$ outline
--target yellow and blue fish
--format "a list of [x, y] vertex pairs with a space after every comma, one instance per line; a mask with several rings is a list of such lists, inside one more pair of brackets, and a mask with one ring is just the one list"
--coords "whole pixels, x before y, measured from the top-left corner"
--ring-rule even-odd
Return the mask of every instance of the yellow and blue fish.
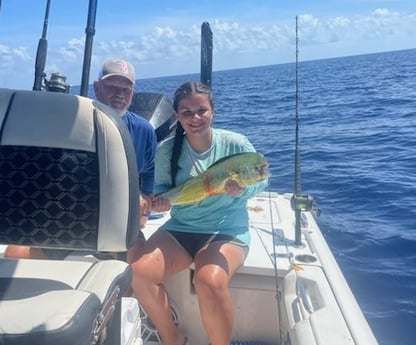
[[171, 205], [179, 205], [196, 204], [211, 196], [219, 195], [225, 193], [225, 182], [229, 179], [235, 180], [240, 186], [245, 187], [261, 182], [271, 176], [268, 170], [269, 165], [265, 157], [261, 154], [257, 152], [246, 152], [232, 155], [223, 158], [217, 161], [201, 174], [170, 190], [159, 195], [170, 200]]

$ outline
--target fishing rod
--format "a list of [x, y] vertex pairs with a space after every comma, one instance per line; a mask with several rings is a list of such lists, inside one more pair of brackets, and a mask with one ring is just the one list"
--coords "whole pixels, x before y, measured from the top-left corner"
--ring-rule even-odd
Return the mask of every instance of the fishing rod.
[[300, 152], [300, 142], [299, 127], [300, 123], [299, 110], [299, 67], [298, 54], [299, 56], [298, 41], [298, 18], [296, 15], [296, 51], [295, 74], [296, 85], [295, 96], [295, 192], [291, 199], [291, 206], [295, 213], [295, 246], [302, 246], [301, 237], [301, 211], [312, 211], [314, 204], [313, 198], [308, 195], [302, 195], [301, 189]]
[[50, 0], [47, 0], [43, 26], [42, 35], [40, 39], [39, 39], [36, 58], [35, 65], [35, 76], [33, 88], [34, 91], [39, 91], [43, 89], [43, 82], [46, 75], [44, 72], [46, 62], [47, 48], [47, 42], [46, 35], [48, 26], [48, 22], [50, 5]]
[[93, 37], [95, 34], [95, 23], [97, 7], [97, 0], [90, 0], [89, 3], [88, 16], [86, 30], [85, 29], [86, 35], [86, 39], [84, 51], [83, 65], [81, 82], [80, 93], [81, 96], [88, 96], [89, 78], [91, 62], [92, 50], [93, 41]]
[[201, 69], [200, 76], [201, 82], [205, 84], [211, 88], [212, 84], [212, 69], [213, 47], [213, 35], [212, 31], [208, 22], [204, 22], [201, 26]]

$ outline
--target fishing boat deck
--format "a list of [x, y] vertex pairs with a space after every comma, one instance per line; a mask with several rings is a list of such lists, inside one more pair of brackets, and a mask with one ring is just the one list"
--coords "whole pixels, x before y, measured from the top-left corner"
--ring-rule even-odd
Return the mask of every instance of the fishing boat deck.
[[[230, 291], [234, 306], [234, 318], [233, 343], [279, 345], [285, 343], [285, 338], [297, 339], [297, 345], [338, 344], [342, 345], [365, 344], [376, 344], [374, 338], [319, 229], [312, 214], [308, 212], [302, 213], [302, 224], [301, 245], [295, 245], [295, 220], [290, 201], [292, 195], [264, 192], [248, 202], [250, 221], [251, 244], [248, 256], [244, 264], [235, 275], [230, 283]], [[192, 283], [193, 265], [174, 276], [166, 283], [172, 306], [172, 317], [188, 336], [189, 344], [208, 344], [208, 339], [205, 333], [199, 314], [198, 300]], [[158, 334], [142, 310], [139, 317], [135, 298], [126, 299], [137, 318], [131, 333], [145, 345], [160, 344]], [[145, 237], [149, 236], [168, 219], [169, 213], [152, 215], [144, 229]], [[0, 258], [3, 254], [5, 246], [0, 244]], [[360, 337], [365, 340], [364, 344], [356, 341]], [[67, 260], [83, 260], [73, 256]]]

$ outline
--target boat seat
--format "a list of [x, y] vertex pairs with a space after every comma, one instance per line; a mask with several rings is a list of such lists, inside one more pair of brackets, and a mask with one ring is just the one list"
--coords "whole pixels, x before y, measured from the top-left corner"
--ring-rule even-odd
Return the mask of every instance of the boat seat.
[[0, 89], [0, 244], [26, 245], [56, 251], [71, 252], [70, 259], [48, 259], [44, 260], [0, 258], [0, 344], [14, 345], [23, 344], [69, 344], [120, 344], [121, 298], [129, 287], [131, 279], [130, 267], [126, 262], [114, 259], [103, 260], [95, 258], [96, 253], [123, 253], [134, 243], [139, 235], [138, 175], [134, 150], [129, 133], [120, 117], [102, 103], [79, 96], [61, 93]]

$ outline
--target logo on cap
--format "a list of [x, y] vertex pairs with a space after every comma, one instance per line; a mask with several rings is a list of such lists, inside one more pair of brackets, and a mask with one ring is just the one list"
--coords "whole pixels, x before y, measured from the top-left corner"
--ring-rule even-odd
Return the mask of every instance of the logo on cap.
[[127, 74], [129, 73], [127, 62], [126, 64], [124, 61], [118, 60], [113, 60], [113, 63], [118, 64], [120, 64], [120, 68], [122, 73]]
[[125, 77], [131, 81], [134, 85], [135, 80], [135, 76], [134, 67], [128, 62], [121, 59], [112, 59], [106, 61], [99, 75], [99, 79], [104, 79], [108, 77], [117, 75]]

